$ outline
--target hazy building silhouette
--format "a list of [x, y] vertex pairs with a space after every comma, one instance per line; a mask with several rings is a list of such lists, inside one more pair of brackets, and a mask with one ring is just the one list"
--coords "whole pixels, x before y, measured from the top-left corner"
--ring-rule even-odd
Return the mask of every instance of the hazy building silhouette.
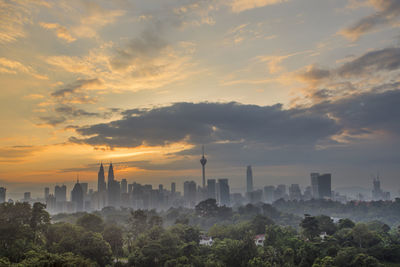
[[281, 199], [285, 199], [286, 195], [286, 185], [285, 185], [282, 184], [277, 186], [274, 192], [274, 201]]
[[299, 184], [291, 184], [291, 186], [289, 188], [289, 199], [292, 200], [301, 200], [302, 198], [302, 196]]
[[274, 201], [274, 195], [275, 187], [273, 186], [265, 186], [264, 189], [264, 198], [265, 202], [269, 203], [273, 203]]
[[174, 194], [175, 194], [176, 190], [176, 186], [175, 182], [172, 182], [171, 185], [171, 193]]
[[126, 179], [122, 179], [121, 182], [121, 194], [123, 194], [127, 193], [127, 181]]
[[71, 192], [71, 202], [74, 203], [75, 211], [78, 212], [83, 211], [84, 197], [84, 192], [80, 183], [79, 184], [79, 179], [78, 179]]
[[316, 199], [320, 198], [319, 197], [318, 188], [318, 181], [319, 173], [312, 173], [310, 174], [311, 182], [311, 189], [312, 197]]
[[317, 180], [318, 182], [318, 198], [322, 199], [327, 198], [331, 198], [332, 194], [331, 189], [331, 174], [328, 173], [326, 174], [319, 175]]
[[46, 201], [48, 199], [49, 195], [49, 187], [45, 187], [44, 190], [44, 200]]
[[80, 183], [81, 186], [83, 191], [84, 196], [86, 196], [88, 193], [88, 183], [84, 182], [86, 183]]
[[206, 182], [205, 173], [205, 166], [207, 162], [207, 160], [204, 155], [204, 146], [202, 146], [202, 159], [201, 157], [200, 162], [202, 166], [202, 187], [204, 188], [206, 187], [205, 180]]
[[193, 181], [185, 181], [184, 184], [184, 199], [189, 205], [190, 206], [194, 206], [196, 201], [196, 196], [197, 190], [196, 183]]
[[218, 179], [219, 199], [219, 204], [222, 205], [229, 206], [230, 204], [230, 190], [228, 182], [228, 179]]
[[0, 203], [2, 203], [6, 202], [6, 188], [4, 187], [0, 187]]
[[108, 206], [119, 207], [120, 203], [121, 187], [119, 182], [115, 180], [113, 166], [111, 162], [109, 167], [108, 174]]
[[249, 165], [247, 166], [246, 177], [246, 192], [248, 193], [253, 191], [253, 175], [251, 165]]
[[216, 180], [214, 179], [208, 179], [207, 182], [207, 198], [209, 198], [216, 199]]
[[31, 199], [31, 192], [25, 192], [24, 195], [24, 200], [23, 198], [24, 202], [29, 202]]
[[101, 162], [100, 168], [98, 174], [98, 192], [102, 192], [106, 191], [106, 187], [105, 176], [103, 164]]

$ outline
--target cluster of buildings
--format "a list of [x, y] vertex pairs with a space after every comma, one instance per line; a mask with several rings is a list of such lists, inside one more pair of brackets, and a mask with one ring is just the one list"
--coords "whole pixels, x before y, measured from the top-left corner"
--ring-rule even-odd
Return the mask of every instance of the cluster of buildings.
[[[197, 185], [195, 181], [184, 181], [183, 186], [183, 194], [176, 191], [176, 182], [171, 183], [169, 191], [161, 184], [156, 188], [149, 184], [143, 185], [135, 182], [128, 185], [127, 179], [116, 180], [112, 163], [108, 167], [107, 180], [102, 162], [98, 171], [97, 190], [87, 188], [89, 183], [79, 182], [79, 176], [67, 200], [67, 185], [56, 185], [52, 194], [47, 186], [44, 190], [44, 195], [42, 199], [32, 200], [30, 192], [24, 192], [23, 202], [34, 202], [41, 201], [47, 204], [48, 211], [52, 213], [64, 212], [68, 213], [86, 211], [100, 210], [106, 207], [123, 207], [137, 209], [165, 209], [182, 206], [192, 208], [201, 201], [210, 198], [216, 199], [219, 205], [231, 206], [262, 202], [271, 203], [280, 199], [291, 200], [330, 199], [345, 203], [347, 200], [346, 196], [333, 192], [331, 188], [332, 179], [331, 174], [310, 173], [311, 183], [302, 191], [298, 183], [289, 186], [282, 184], [276, 186], [270, 185], [266, 186], [262, 189], [253, 189], [253, 172], [250, 164], [246, 170], [246, 190], [245, 194], [230, 192], [229, 180], [225, 178], [217, 179], [206, 179], [206, 172], [205, 168], [207, 160], [204, 156], [204, 147], [200, 161], [202, 168], [202, 185]], [[390, 200], [390, 193], [381, 191], [379, 177], [373, 180], [372, 200]], [[6, 188], [0, 186], [0, 203], [6, 202]]]

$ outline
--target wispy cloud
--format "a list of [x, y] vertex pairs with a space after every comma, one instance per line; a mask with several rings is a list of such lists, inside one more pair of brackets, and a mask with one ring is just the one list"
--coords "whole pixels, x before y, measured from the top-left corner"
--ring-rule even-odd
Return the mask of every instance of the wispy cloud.
[[40, 26], [46, 29], [54, 30], [58, 38], [62, 39], [68, 42], [72, 42], [76, 40], [70, 33], [67, 28], [56, 23], [46, 23], [42, 22], [41, 21]]
[[274, 5], [286, 2], [289, 0], [232, 0], [229, 4], [233, 12], [238, 13], [248, 10], [252, 9], [266, 6], [270, 5]]
[[18, 61], [13, 60], [2, 57], [0, 57], [0, 73], [12, 74], [16, 74], [21, 73], [30, 75], [38, 79], [47, 80], [48, 78], [47, 76], [39, 74], [31, 67], [24, 64]]
[[353, 8], [360, 6], [361, 4], [366, 5], [372, 6], [376, 11], [375, 13], [368, 16], [362, 18], [358, 21], [352, 25], [338, 32], [350, 40], [354, 41], [358, 40], [361, 36], [367, 33], [371, 32], [375, 30], [380, 26], [389, 25], [399, 20], [400, 14], [400, 2], [397, 0], [368, 0], [362, 3], [355, 2], [348, 7]]

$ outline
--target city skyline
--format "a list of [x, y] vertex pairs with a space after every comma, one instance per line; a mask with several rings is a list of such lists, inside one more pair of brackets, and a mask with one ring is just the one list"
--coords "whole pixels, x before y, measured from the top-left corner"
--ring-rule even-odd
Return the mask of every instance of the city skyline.
[[372, 174], [381, 173], [383, 187], [397, 194], [400, 189], [400, 129], [398, 119], [400, 115], [400, 40], [398, 32], [400, 3], [395, 0], [256, 0], [192, 0], [144, 1], [132, 0], [110, 1], [0, 1], [0, 79], [1, 83], [0, 186], [8, 188], [8, 192], [24, 193], [27, 188], [41, 188], [50, 184], [73, 183], [77, 172], [86, 182], [95, 183], [98, 179], [98, 162], [113, 162], [121, 178], [145, 184], [168, 184], [175, 180], [179, 189], [183, 181], [202, 179], [198, 164], [202, 145], [207, 147], [206, 179], [229, 178], [230, 188], [243, 188], [243, 168], [250, 164], [254, 169], [253, 183], [255, 188], [268, 184], [309, 184], [309, 172], [332, 173], [332, 188], [358, 186], [370, 188]]

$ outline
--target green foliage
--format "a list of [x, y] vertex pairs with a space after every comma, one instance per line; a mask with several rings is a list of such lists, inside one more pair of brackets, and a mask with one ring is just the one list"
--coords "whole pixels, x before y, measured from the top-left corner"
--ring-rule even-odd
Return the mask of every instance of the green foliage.
[[76, 223], [78, 225], [84, 228], [89, 231], [98, 232], [102, 232], [104, 227], [103, 219], [97, 215], [88, 213], [85, 213], [83, 216], [79, 217]]
[[320, 231], [319, 232], [319, 227], [318, 220], [314, 217], [307, 214], [306, 214], [304, 218], [301, 222], [300, 225], [302, 228], [304, 236], [308, 238], [309, 240], [313, 240], [315, 237], [319, 235]]
[[110, 245], [114, 256], [122, 256], [123, 254], [123, 229], [113, 224], [109, 225], [106, 225], [103, 232], [103, 236], [104, 240], [108, 242]]

